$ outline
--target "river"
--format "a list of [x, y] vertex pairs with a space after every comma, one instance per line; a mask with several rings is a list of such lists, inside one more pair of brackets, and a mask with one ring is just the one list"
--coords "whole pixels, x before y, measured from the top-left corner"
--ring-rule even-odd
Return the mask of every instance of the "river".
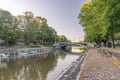
[[72, 55], [71, 52], [65, 52], [60, 50], [54, 51], [53, 53], [39, 56], [40, 57], [32, 57], [28, 59], [20, 60], [13, 61], [7, 62], [2, 62], [0, 65], [0, 80], [55, 80], [67, 67], [79, 57], [79, 55], [74, 54], [74, 52], [76, 53], [80, 53], [81, 51], [79, 47], [72, 47], [71, 51], [72, 51]]

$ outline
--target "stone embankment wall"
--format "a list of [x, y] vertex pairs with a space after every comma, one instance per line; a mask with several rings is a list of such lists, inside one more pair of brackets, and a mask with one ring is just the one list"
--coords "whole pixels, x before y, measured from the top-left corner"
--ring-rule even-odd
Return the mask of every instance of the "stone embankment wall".
[[10, 60], [14, 60], [15, 61], [17, 59], [25, 59], [29, 58], [33, 56], [33, 57], [36, 56], [46, 55], [51, 52], [52, 52], [52, 48], [51, 47], [48, 47], [44, 48], [27, 48], [12, 50], [6, 50], [8, 49], [4, 50], [0, 50], [0, 63], [1, 65], [2, 61], [6, 61], [9, 62]]

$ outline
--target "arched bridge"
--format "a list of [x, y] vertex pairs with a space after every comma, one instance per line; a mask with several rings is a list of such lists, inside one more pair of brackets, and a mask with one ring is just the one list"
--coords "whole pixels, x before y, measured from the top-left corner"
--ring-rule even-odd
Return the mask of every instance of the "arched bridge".
[[72, 42], [74, 43], [68, 42], [63, 42], [59, 44], [59, 47], [64, 50], [65, 50], [67, 46], [72, 46], [70, 45], [79, 46], [85, 47], [86, 45], [86, 43]]

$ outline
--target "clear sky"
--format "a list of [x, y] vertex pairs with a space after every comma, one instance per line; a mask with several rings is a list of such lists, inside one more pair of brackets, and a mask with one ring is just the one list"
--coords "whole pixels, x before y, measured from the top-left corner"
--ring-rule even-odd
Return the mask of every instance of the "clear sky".
[[10, 12], [14, 15], [16, 16], [17, 15], [21, 14], [26, 11], [31, 11], [33, 12], [35, 16], [40, 16], [45, 17], [48, 21], [48, 25], [52, 27], [57, 31], [58, 35], [61, 35], [62, 34], [66, 36], [73, 41], [77, 41], [83, 38], [84, 37], [84, 33], [82, 27], [81, 27], [77, 18], [79, 13], [80, 9], [82, 3], [88, 1], [86, 0], [0, 0], [0, 8], [6, 10]]

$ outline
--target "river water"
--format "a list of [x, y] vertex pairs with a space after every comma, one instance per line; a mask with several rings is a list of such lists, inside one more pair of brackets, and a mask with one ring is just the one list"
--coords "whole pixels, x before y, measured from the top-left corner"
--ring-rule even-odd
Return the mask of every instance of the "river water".
[[[54, 54], [51, 53], [51, 54], [42, 55], [38, 57], [32, 57], [28, 59], [20, 60], [13, 61], [7, 62], [2, 62], [0, 65], [0, 80], [55, 80], [62, 72], [63, 71], [73, 62], [80, 56], [73, 53], [72, 55], [71, 52], [66, 52], [59, 50], [56, 51], [53, 51]], [[77, 53], [75, 52], [80, 53], [81, 51], [79, 47], [72, 47], [71, 51]]]

